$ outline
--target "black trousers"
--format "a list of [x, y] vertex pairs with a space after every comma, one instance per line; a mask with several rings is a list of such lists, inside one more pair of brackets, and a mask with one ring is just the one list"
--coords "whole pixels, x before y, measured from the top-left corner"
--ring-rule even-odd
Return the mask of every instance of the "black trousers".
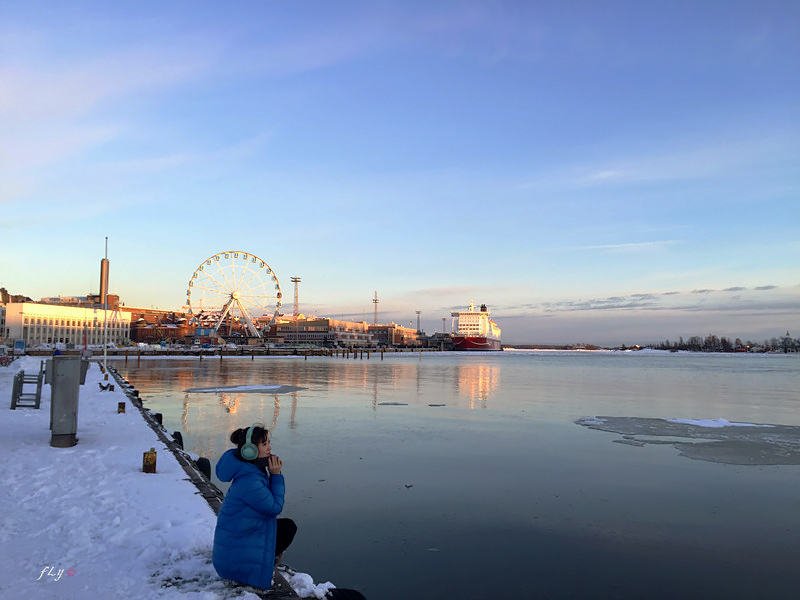
[[289, 547], [293, 540], [297, 531], [297, 527], [295, 523], [292, 519], [284, 518], [277, 518], [276, 547], [276, 556], [280, 555]]

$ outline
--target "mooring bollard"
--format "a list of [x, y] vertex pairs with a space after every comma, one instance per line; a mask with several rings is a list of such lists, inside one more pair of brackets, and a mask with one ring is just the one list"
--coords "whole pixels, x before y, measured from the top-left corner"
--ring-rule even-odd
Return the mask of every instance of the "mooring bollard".
[[118, 414], [125, 413], [126, 411], [126, 404], [123, 400], [122, 402], [118, 402]]
[[157, 454], [154, 447], [149, 450], [143, 453], [143, 465], [142, 469], [144, 473], [156, 473], [156, 468]]
[[195, 463], [200, 471], [207, 479], [211, 480], [211, 472], [210, 463], [209, 459], [203, 457], [199, 457]]

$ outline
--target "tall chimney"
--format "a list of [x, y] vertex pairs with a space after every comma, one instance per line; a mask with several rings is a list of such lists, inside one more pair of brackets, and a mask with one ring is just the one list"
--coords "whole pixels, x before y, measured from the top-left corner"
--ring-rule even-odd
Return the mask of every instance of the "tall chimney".
[[100, 303], [106, 305], [107, 303], [108, 288], [109, 266], [109, 260], [106, 258], [101, 259], [100, 280]]

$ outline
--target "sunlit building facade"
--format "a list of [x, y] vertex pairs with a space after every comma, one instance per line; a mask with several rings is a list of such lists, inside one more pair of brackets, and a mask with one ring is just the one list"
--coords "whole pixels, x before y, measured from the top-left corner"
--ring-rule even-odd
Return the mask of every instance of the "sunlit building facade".
[[5, 308], [6, 316], [5, 323], [6, 337], [11, 340], [23, 340], [27, 348], [40, 345], [61, 343], [69, 345], [82, 346], [84, 342], [88, 345], [102, 345], [106, 340], [117, 345], [127, 344], [130, 340], [130, 313], [87, 306], [79, 307], [24, 302], [7, 304]]
[[316, 317], [305, 317], [301, 316], [296, 319], [292, 318], [280, 319], [274, 326], [274, 336], [289, 344], [311, 344], [320, 346], [357, 347], [368, 347], [374, 345], [373, 337], [368, 331], [368, 324], [364, 322], [358, 322]]

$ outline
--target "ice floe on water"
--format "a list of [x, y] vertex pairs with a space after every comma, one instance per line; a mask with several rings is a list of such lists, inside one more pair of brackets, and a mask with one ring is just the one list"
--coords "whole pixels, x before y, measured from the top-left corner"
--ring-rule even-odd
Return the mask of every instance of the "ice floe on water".
[[703, 420], [683, 419], [667, 419], [668, 422], [696, 425], [702, 427], [709, 427], [713, 428], [726, 427], [774, 427], [771, 425], [764, 425], [748, 423], [733, 423], [722, 418], [712, 420], [708, 419]]
[[576, 424], [596, 430], [619, 434], [623, 437], [613, 442], [635, 446], [642, 446], [654, 444], [671, 445], [677, 449], [681, 455], [693, 459], [721, 463], [741, 465], [800, 465], [800, 427], [795, 426], [730, 422], [724, 419], [705, 420], [599, 416], [590, 416], [577, 419]]
[[306, 388], [286, 385], [236, 385], [234, 386], [219, 386], [203, 388], [192, 388], [184, 390], [184, 392], [191, 393], [217, 393], [221, 392], [228, 393], [234, 392], [239, 393], [268, 393], [272, 394], [279, 393], [287, 393], [301, 390]]

